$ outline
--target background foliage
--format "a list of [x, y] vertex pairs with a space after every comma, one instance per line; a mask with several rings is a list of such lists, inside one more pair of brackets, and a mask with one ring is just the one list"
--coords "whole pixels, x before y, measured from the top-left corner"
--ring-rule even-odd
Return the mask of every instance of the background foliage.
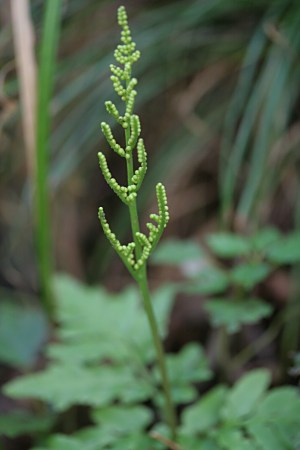
[[[134, 38], [143, 53], [135, 74], [139, 80], [138, 109], [149, 154], [149, 168], [141, 194], [140, 209], [145, 218], [152, 209], [154, 186], [160, 179], [166, 184], [170, 206], [169, 237], [153, 257], [150, 275], [164, 317], [174, 301], [165, 344], [171, 354], [168, 362], [178, 377], [171, 381], [179, 405], [193, 402], [181, 415], [180, 439], [185, 447], [193, 449], [201, 436], [204, 448], [298, 448], [295, 418], [300, 411], [294, 388], [299, 374], [299, 217], [299, 47], [300, 3], [295, 0], [258, 1], [188, 0], [183, 1], [131, 0], [126, 3]], [[129, 415], [140, 418], [136, 433], [136, 448], [147, 448], [149, 441], [144, 430], [156, 423], [159, 433], [165, 435], [157, 421], [160, 409], [156, 371], [147, 334], [134, 291], [128, 286], [128, 276], [108, 247], [97, 220], [97, 207], [102, 204], [110, 217], [112, 228], [126, 240], [129, 232], [129, 221], [125, 209], [116, 202], [102, 178], [97, 165], [97, 151], [105, 148], [99, 126], [105, 114], [104, 101], [113, 97], [108, 70], [119, 34], [115, 18], [119, 1], [69, 0], [61, 3], [56, 33], [45, 40], [51, 50], [57, 39], [58, 51], [50, 103], [41, 109], [50, 113], [51, 128], [43, 143], [48, 146], [46, 171], [43, 177], [50, 201], [51, 250], [54, 270], [66, 272], [87, 283], [100, 283], [119, 295], [84, 287], [64, 276], [56, 280], [57, 298], [61, 299], [55, 315], [59, 323], [56, 333], [41, 308], [42, 296], [35, 245], [34, 176], [29, 169], [21, 125], [24, 115], [20, 103], [21, 84], [13, 42], [14, 25], [8, 0], [0, 3], [0, 177], [1, 181], [0, 218], [1, 243], [0, 248], [0, 381], [4, 384], [18, 373], [39, 368], [45, 370], [40, 374], [28, 375], [25, 390], [32, 384], [32, 397], [48, 401], [49, 410], [38, 403], [15, 403], [2, 393], [0, 397], [0, 434], [5, 432], [4, 448], [30, 448], [33, 444], [55, 449], [80, 449], [83, 441], [106, 448], [125, 448], [132, 425], [123, 419]], [[41, 74], [42, 62], [38, 57], [45, 30], [45, 1], [31, 0], [30, 6], [38, 73]], [[233, 418], [230, 412], [240, 392], [247, 394], [247, 382], [257, 387], [257, 404], [248, 404], [248, 410]], [[76, 372], [93, 386], [84, 392], [70, 384], [70, 391], [56, 391], [58, 378], [71, 376], [66, 370]], [[127, 346], [109, 320], [115, 321], [122, 317], [123, 334], [134, 326], [139, 340]], [[84, 430], [71, 437], [65, 434], [87, 425], [86, 418], [96, 424], [102, 420], [101, 436], [108, 441], [100, 444], [92, 431]], [[139, 387], [125, 400], [122, 384], [115, 379], [121, 376]], [[93, 395], [94, 384], [108, 382], [106, 400]], [[105, 366], [103, 378], [98, 372], [99, 359], [114, 355], [113, 367]], [[47, 346], [47, 357], [51, 362], [46, 368], [41, 349], [53, 334], [58, 341]], [[143, 385], [138, 374], [150, 364], [152, 381]], [[53, 390], [37, 392], [35, 377], [41, 377]], [[110, 163], [121, 180], [126, 175], [112, 154]], [[47, 445], [43, 439], [50, 427], [60, 433]], [[116, 398], [125, 402], [124, 409], [114, 410], [112, 404]], [[125, 430], [109, 430], [112, 422], [124, 423]], [[287, 403], [287, 411], [277, 415], [277, 404]], [[77, 403], [92, 406], [92, 411], [82, 413]], [[108, 430], [98, 409], [100, 405], [106, 413]], [[179, 369], [190, 366], [195, 379]], [[139, 346], [140, 361], [130, 350]], [[18, 440], [8, 439], [21, 433], [27, 436]], [[76, 322], [76, 310], [83, 318], [82, 323]], [[265, 391], [271, 382], [269, 373], [275, 390]], [[119, 443], [110, 441], [112, 435], [118, 436]], [[82, 307], [88, 297], [90, 309]], [[153, 395], [154, 405], [146, 404]], [[40, 152], [32, 155], [38, 161]]]

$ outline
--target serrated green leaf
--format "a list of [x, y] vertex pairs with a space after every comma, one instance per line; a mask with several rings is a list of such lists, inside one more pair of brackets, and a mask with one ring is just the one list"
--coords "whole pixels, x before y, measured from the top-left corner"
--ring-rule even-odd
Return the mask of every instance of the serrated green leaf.
[[207, 243], [211, 250], [218, 256], [224, 258], [233, 258], [248, 255], [251, 251], [251, 244], [248, 238], [243, 236], [231, 233], [216, 233], [212, 234], [207, 237]]
[[224, 427], [220, 429], [216, 435], [216, 439], [218, 444], [222, 450], [251, 450], [259, 450], [257, 446], [254, 443], [244, 436], [244, 434], [241, 429]]
[[242, 264], [238, 265], [231, 270], [230, 275], [232, 282], [246, 289], [251, 289], [257, 284], [264, 280], [270, 273], [272, 269], [270, 265], [263, 263], [257, 263], [259, 264], [252, 263], [247, 264]]
[[107, 405], [118, 399], [123, 400], [128, 397], [128, 386], [132, 385], [136, 388], [133, 395], [130, 397], [130, 401], [142, 401], [148, 398], [152, 395], [151, 385], [146, 383], [141, 379], [142, 388], [140, 390], [139, 379], [135, 377], [129, 367], [86, 367], [57, 365], [53, 365], [41, 373], [25, 376], [9, 383], [5, 386], [4, 392], [8, 395], [15, 398], [34, 398], [42, 400], [50, 404], [58, 411], [62, 411], [73, 405], [78, 404], [97, 406]]
[[4, 301], [0, 306], [0, 360], [9, 365], [19, 368], [29, 367], [33, 365], [42, 346], [48, 338], [48, 325], [45, 317], [41, 310], [33, 307], [26, 307], [13, 303]]
[[101, 428], [93, 427], [89, 427], [81, 430], [72, 436], [56, 435], [50, 438], [44, 447], [35, 448], [32, 450], [100, 450], [108, 449], [110, 450], [150, 450], [164, 450], [164, 446], [160, 443], [148, 436], [146, 432], [143, 433], [135, 432], [125, 435], [117, 436], [119, 435], [107, 435], [102, 432]]
[[202, 249], [198, 243], [194, 241], [188, 240], [182, 240], [168, 239], [159, 244], [157, 248], [151, 257], [151, 262], [155, 264], [181, 265], [186, 262], [196, 261], [203, 258], [204, 253]]
[[194, 293], [206, 295], [217, 294], [224, 292], [228, 288], [229, 284], [229, 277], [225, 272], [218, 269], [214, 267], [208, 267], [203, 270], [196, 276], [190, 281], [185, 291], [189, 293]]
[[222, 417], [228, 421], [234, 421], [234, 420], [249, 416], [255, 409], [257, 405], [267, 388], [270, 382], [270, 373], [264, 369], [257, 369], [243, 376], [234, 386], [227, 397], [226, 401], [222, 410]]
[[116, 405], [94, 410], [92, 413], [92, 418], [99, 426], [102, 433], [114, 435], [129, 434], [136, 432], [140, 430], [144, 430], [147, 425], [149, 425], [152, 420], [152, 412], [144, 406], [129, 406]]
[[[172, 384], [171, 387], [171, 391], [172, 399], [175, 404], [180, 405], [192, 402], [193, 401], [197, 398], [198, 392], [196, 388], [191, 385], [185, 384]], [[156, 401], [158, 405], [162, 408], [163, 408], [163, 404], [164, 400], [161, 395], [158, 399], [156, 396]]]
[[[136, 288], [129, 288], [125, 290], [120, 294], [112, 294], [99, 287], [88, 287], [83, 285], [74, 279], [66, 275], [57, 275], [54, 280], [54, 290], [57, 306], [57, 318], [60, 325], [59, 332], [59, 336], [63, 339], [71, 340], [92, 337], [104, 337], [108, 340], [111, 335], [125, 333], [129, 330], [137, 315], [141, 315], [139, 297]], [[122, 317], [118, 327], [112, 327], [116, 316]]]
[[195, 404], [186, 408], [183, 412], [182, 417], [181, 433], [184, 435], [192, 435], [206, 431], [217, 424], [220, 420], [220, 410], [226, 398], [228, 391], [226, 387], [220, 385], [206, 394]]
[[[192, 385], [192, 383], [206, 381], [211, 378], [212, 374], [209, 368], [207, 360], [202, 349], [198, 344], [190, 343], [184, 347], [179, 353], [166, 355], [167, 361], [167, 365], [172, 394], [173, 401], [178, 404], [189, 402], [195, 399], [197, 395], [197, 392]], [[153, 370], [156, 383], [160, 383], [160, 375], [157, 367]], [[160, 395], [156, 400], [159, 405], [162, 406], [162, 399]]]
[[71, 342], [50, 344], [46, 351], [46, 355], [53, 360], [64, 364], [77, 365], [81, 366], [87, 363], [96, 363], [112, 355], [114, 362], [121, 362], [129, 359], [133, 349], [128, 348], [128, 343], [119, 340], [113, 339], [105, 341], [102, 339], [89, 337], [86, 339], [75, 340]]
[[[50, 438], [48, 443], [44, 446], [42, 447], [36, 447], [32, 450], [63, 450], [61, 449], [68, 450], [82, 450], [82, 443], [75, 438], [68, 436], [61, 435], [57, 435]], [[84, 450], [96, 450], [96, 449], [90, 446], [86, 446]]]
[[[64, 275], [56, 276], [54, 285], [57, 301], [57, 313], [60, 326], [58, 332], [60, 339], [66, 343], [66, 348], [55, 345], [50, 347], [49, 353], [59, 360], [65, 356], [71, 364], [72, 354], [76, 362], [91, 361], [98, 357], [113, 359], [118, 362], [130, 358], [136, 361], [140, 358], [140, 363], [153, 361], [154, 355], [150, 331], [143, 306], [137, 289], [133, 287], [126, 289], [119, 294], [112, 294], [100, 288], [93, 288], [85, 287], [70, 277]], [[166, 284], [151, 295], [160, 333], [163, 338], [167, 334], [168, 320], [177, 289], [176, 285]], [[122, 317], [116, 328], [115, 323], [116, 317]], [[84, 351], [76, 353], [76, 344]], [[68, 347], [70, 343], [74, 350]]]
[[300, 397], [298, 389], [290, 386], [286, 386], [275, 389], [269, 392], [260, 403], [257, 409], [256, 416], [258, 420], [266, 420], [270, 422], [279, 423], [289, 421], [293, 421], [294, 419], [299, 417], [299, 427], [300, 425]]
[[[36, 374], [25, 376], [8, 384], [5, 389], [8, 395], [20, 398], [38, 398], [52, 405], [54, 409], [61, 411], [75, 404], [98, 406], [108, 405], [117, 400], [125, 403], [145, 401], [153, 396], [155, 387], [150, 378], [144, 377], [145, 363], [152, 363], [155, 359], [150, 330], [143, 307], [136, 290], [131, 288], [125, 290], [120, 294], [111, 294], [103, 289], [86, 287], [67, 276], [58, 276], [54, 282], [56, 296], [59, 325], [58, 334], [61, 341], [49, 346], [47, 353], [52, 359], [47, 369]], [[153, 305], [162, 337], [167, 330], [169, 316], [176, 289], [174, 285], [165, 285], [153, 294]], [[115, 323], [116, 317], [122, 317], [116, 328]]]
[[[166, 355], [167, 361], [167, 365], [173, 400], [175, 403], [180, 404], [190, 402], [196, 398], [197, 392], [191, 383], [196, 383], [202, 381], [206, 381], [210, 379], [212, 375], [211, 370], [209, 369], [207, 360], [202, 349], [198, 344], [190, 343], [184, 347], [179, 353]], [[160, 383], [160, 375], [157, 366], [153, 371], [154, 378], [156, 383]], [[163, 404], [163, 400], [160, 394], [156, 396], [156, 402], [161, 408]]]
[[150, 437], [146, 434], [135, 433], [128, 436], [122, 437], [109, 448], [111, 450], [149, 450], [149, 449], [154, 450], [165, 450], [165, 446], [158, 441]]
[[175, 384], [181, 384], [204, 381], [208, 380], [213, 375], [209, 368], [208, 363], [202, 348], [198, 344], [190, 343], [183, 347], [183, 348], [179, 353], [167, 355], [167, 365], [170, 376], [170, 381]]
[[199, 448], [199, 445], [201, 445], [201, 450], [220, 450], [215, 446], [217, 445], [215, 441], [211, 438], [207, 438], [203, 437], [199, 438], [192, 435], [185, 435], [183, 436], [179, 436], [179, 443], [182, 447], [185, 450], [194, 450]]
[[281, 233], [275, 228], [264, 228], [266, 229], [259, 230], [256, 234], [251, 237], [251, 244], [253, 247], [255, 251], [262, 252], [264, 253], [268, 248], [279, 240], [281, 236]]
[[276, 264], [291, 264], [296, 263], [300, 261], [300, 232], [295, 232], [283, 237], [272, 244], [274, 245], [267, 249], [266, 253], [266, 257], [272, 262]]
[[279, 441], [278, 436], [275, 430], [273, 430], [268, 426], [262, 423], [257, 422], [248, 424], [247, 428], [247, 432], [251, 434], [254, 441], [258, 445], [260, 449], [265, 450], [289, 450], [290, 448], [283, 443]]
[[212, 299], [207, 301], [204, 305], [205, 310], [210, 314], [212, 322], [214, 326], [225, 326], [229, 333], [234, 333], [238, 331], [243, 324], [252, 324], [263, 318], [267, 317], [271, 314], [272, 310], [270, 305], [258, 299], [251, 299], [244, 301], [229, 299]]
[[279, 441], [283, 444], [289, 449], [293, 446], [292, 448], [299, 449], [300, 443], [300, 422], [298, 417], [293, 418], [293, 421], [286, 421], [279, 423], [280, 422], [274, 423], [268, 423], [269, 426], [274, 435], [277, 436]]
[[97, 425], [92, 425], [94, 426], [87, 427], [79, 430], [74, 436], [81, 444], [84, 449], [88, 446], [92, 446], [92, 448], [96, 450], [110, 448], [110, 446], [120, 438], [119, 434], [115, 434], [110, 430], [107, 431], [101, 427]]
[[17, 411], [3, 415], [0, 415], [0, 435], [2, 435], [11, 438], [18, 436], [18, 435], [39, 433], [48, 431], [52, 426], [54, 422], [54, 416], [52, 415], [38, 416], [27, 413], [23, 411]]

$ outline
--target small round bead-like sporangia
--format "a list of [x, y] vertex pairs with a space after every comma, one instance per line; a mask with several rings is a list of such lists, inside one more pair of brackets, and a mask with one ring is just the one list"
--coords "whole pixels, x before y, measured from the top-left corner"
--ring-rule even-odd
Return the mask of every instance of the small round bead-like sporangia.
[[[111, 78], [115, 91], [125, 103], [125, 111], [123, 117], [119, 112], [117, 106], [109, 100], [105, 102], [106, 110], [122, 127], [126, 132], [126, 143], [124, 148], [117, 142], [109, 125], [105, 122], [101, 122], [101, 129], [111, 149], [121, 156], [132, 162], [132, 152], [136, 150], [138, 166], [133, 169], [133, 173], [129, 179], [128, 186], [121, 186], [110, 172], [105, 155], [101, 152], [98, 153], [100, 168], [107, 183], [123, 202], [129, 206], [136, 202], [137, 192], [141, 185], [147, 170], [147, 155], [143, 140], [139, 137], [141, 132], [139, 117], [133, 113], [135, 98], [137, 94], [135, 87], [137, 83], [137, 79], [131, 76], [132, 66], [140, 57], [140, 52], [136, 49], [136, 45], [132, 40], [125, 8], [121, 6], [118, 10], [118, 22], [122, 28], [121, 35], [121, 42], [117, 47], [114, 53], [116, 61], [121, 65], [110, 64]], [[136, 246], [133, 241], [123, 246], [111, 230], [104, 213], [103, 208], [99, 208], [99, 217], [104, 233], [131, 273], [138, 271], [145, 265], [150, 254], [156, 245], [169, 219], [166, 193], [163, 185], [159, 183], [156, 187], [156, 192], [158, 207], [158, 214], [150, 214], [150, 218], [155, 224], [151, 222], [147, 223], [148, 235], [138, 232], [134, 235], [141, 248], [141, 253], [137, 260], [135, 253]]]

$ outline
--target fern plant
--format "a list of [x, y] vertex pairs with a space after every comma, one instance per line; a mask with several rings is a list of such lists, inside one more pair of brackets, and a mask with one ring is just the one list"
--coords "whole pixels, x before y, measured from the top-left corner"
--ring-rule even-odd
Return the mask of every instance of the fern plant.
[[[136, 198], [147, 170], [147, 155], [143, 140], [140, 136], [141, 132], [141, 125], [138, 115], [133, 113], [136, 94], [137, 79], [132, 76], [132, 66], [140, 58], [140, 53], [132, 39], [128, 23], [125, 7], [121, 6], [118, 10], [118, 22], [122, 29], [121, 36], [121, 44], [115, 49], [115, 59], [120, 65], [111, 64], [110, 68], [112, 73], [111, 78], [115, 91], [125, 104], [125, 110], [122, 116], [116, 105], [109, 100], [105, 104], [107, 111], [124, 129], [125, 137], [125, 144], [124, 148], [117, 142], [109, 125], [105, 122], [101, 123], [102, 131], [108, 143], [113, 151], [126, 160], [128, 186], [123, 186], [112, 176], [105, 156], [102, 152], [98, 153], [100, 167], [106, 181], [111, 188], [127, 206], [129, 210], [133, 241], [125, 245], [121, 244], [107, 222], [103, 208], [99, 207], [99, 217], [104, 233], [112, 246], [119, 256], [130, 273], [138, 284], [151, 330], [153, 341], [156, 351], [165, 397], [165, 405], [166, 415], [173, 440], [176, 435], [176, 421], [175, 412], [170, 392], [170, 385], [167, 372], [163, 348], [160, 339], [149, 292], [146, 265], [149, 256], [156, 246], [169, 220], [166, 191], [162, 183], [158, 183], [156, 187], [156, 193], [158, 205], [158, 214], [150, 214], [151, 222], [147, 223], [148, 235], [142, 233], [140, 229]], [[135, 169], [133, 153], [136, 149], [139, 166]]]
[[[231, 387], [219, 383], [199, 398], [199, 384], [213, 378], [201, 347], [195, 343], [187, 345], [177, 354], [164, 355], [160, 337], [165, 337], [174, 293], [183, 289], [207, 295], [224, 293], [225, 297], [210, 300], [207, 308], [213, 325], [224, 327], [230, 333], [234, 333], [245, 324], [253, 323], [270, 314], [271, 310], [264, 302], [249, 299], [249, 293], [279, 265], [300, 262], [299, 235], [283, 237], [272, 230], [250, 238], [224, 233], [209, 236], [207, 243], [213, 254], [221, 260], [228, 258], [240, 263], [224, 270], [208, 267], [209, 277], [190, 279], [188, 289], [185, 284], [166, 285], [154, 294], [152, 304], [147, 281], [147, 260], [158, 242], [169, 218], [165, 189], [161, 183], [157, 184], [158, 214], [151, 214], [147, 235], [140, 231], [136, 199], [147, 169], [147, 157], [138, 116], [133, 114], [136, 81], [131, 74], [133, 64], [140, 56], [131, 37], [125, 9], [121, 7], [118, 12], [119, 23], [122, 27], [121, 44], [114, 55], [122, 67], [111, 65], [113, 83], [116, 92], [126, 104], [123, 116], [112, 102], [106, 102], [106, 109], [124, 129], [125, 146], [118, 144], [109, 125], [102, 122], [102, 130], [112, 149], [126, 160], [128, 184], [122, 187], [112, 176], [104, 154], [99, 152], [99, 163], [107, 183], [128, 207], [131, 221], [133, 241], [125, 245], [121, 244], [110, 228], [102, 208], [99, 209], [99, 217], [105, 234], [136, 282], [143, 299], [149, 327], [135, 288], [126, 289], [120, 294], [110, 294], [103, 289], [86, 287], [64, 275], [53, 280], [56, 302], [57, 340], [47, 346], [48, 366], [40, 372], [26, 375], [7, 384], [4, 389], [5, 394], [18, 399], [29, 398], [43, 401], [46, 405], [44, 417], [20, 412], [7, 417], [0, 417], [0, 434], [10, 437], [29, 432], [33, 435], [35, 450], [160, 450], [239, 450], [300, 449], [300, 398], [297, 387], [283, 387], [268, 389], [271, 379], [269, 371], [260, 368], [244, 375]], [[156, 254], [156, 261], [183, 264], [184, 260], [197, 260], [206, 253], [194, 243], [169, 243]], [[82, 428], [76, 418], [67, 435], [60, 433], [50, 434], [60, 414], [78, 405], [86, 405], [89, 425]], [[165, 395], [165, 410], [169, 427], [160, 422], [161, 398], [162, 387]], [[238, 301], [231, 302], [226, 293], [232, 286], [239, 294]], [[176, 434], [176, 420], [172, 399], [182, 412]], [[133, 153], [137, 149], [138, 168], [134, 167]], [[119, 327], [114, 326], [116, 316], [122, 317]], [[294, 371], [298, 372], [299, 362], [296, 358]]]

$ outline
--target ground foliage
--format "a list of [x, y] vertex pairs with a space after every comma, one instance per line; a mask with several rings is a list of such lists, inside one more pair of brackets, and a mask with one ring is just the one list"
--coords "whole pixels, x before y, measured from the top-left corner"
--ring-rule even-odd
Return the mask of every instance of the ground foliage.
[[[50, 428], [53, 414], [61, 413], [76, 405], [90, 406], [89, 414], [92, 424], [69, 436], [58, 434], [46, 439], [44, 445], [38, 445], [35, 449], [90, 449], [133, 449], [166, 448], [145, 431], [150, 428], [166, 437], [165, 425], [157, 423], [157, 414], [163, 422], [164, 415], [161, 406], [161, 390], [148, 325], [136, 291], [132, 287], [119, 294], [110, 294], [102, 288], [89, 288], [66, 276], [58, 276], [55, 281], [57, 308], [57, 342], [47, 345], [48, 366], [42, 371], [24, 376], [9, 383], [5, 388], [6, 394], [15, 398], [29, 398], [43, 401], [51, 408], [52, 414], [46, 419]], [[178, 442], [185, 449], [195, 449], [200, 445], [208, 449], [241, 449], [298, 448], [300, 441], [299, 427], [300, 407], [300, 398], [297, 387], [285, 387], [268, 389], [271, 379], [269, 370], [263, 369], [253, 370], [245, 375], [231, 388], [223, 384], [217, 385], [199, 399], [196, 384], [212, 379], [212, 374], [203, 351], [197, 343], [191, 343], [183, 348], [179, 353], [168, 355], [167, 360], [173, 397], [177, 405], [187, 405], [181, 415]], [[176, 286], [166, 285], [154, 293], [153, 300], [162, 338], [166, 335], [168, 320]], [[6, 417], [0, 424], [3, 433], [9, 436], [45, 428], [47, 423], [31, 421], [31, 428], [25, 421], [18, 423], [14, 417]]]

